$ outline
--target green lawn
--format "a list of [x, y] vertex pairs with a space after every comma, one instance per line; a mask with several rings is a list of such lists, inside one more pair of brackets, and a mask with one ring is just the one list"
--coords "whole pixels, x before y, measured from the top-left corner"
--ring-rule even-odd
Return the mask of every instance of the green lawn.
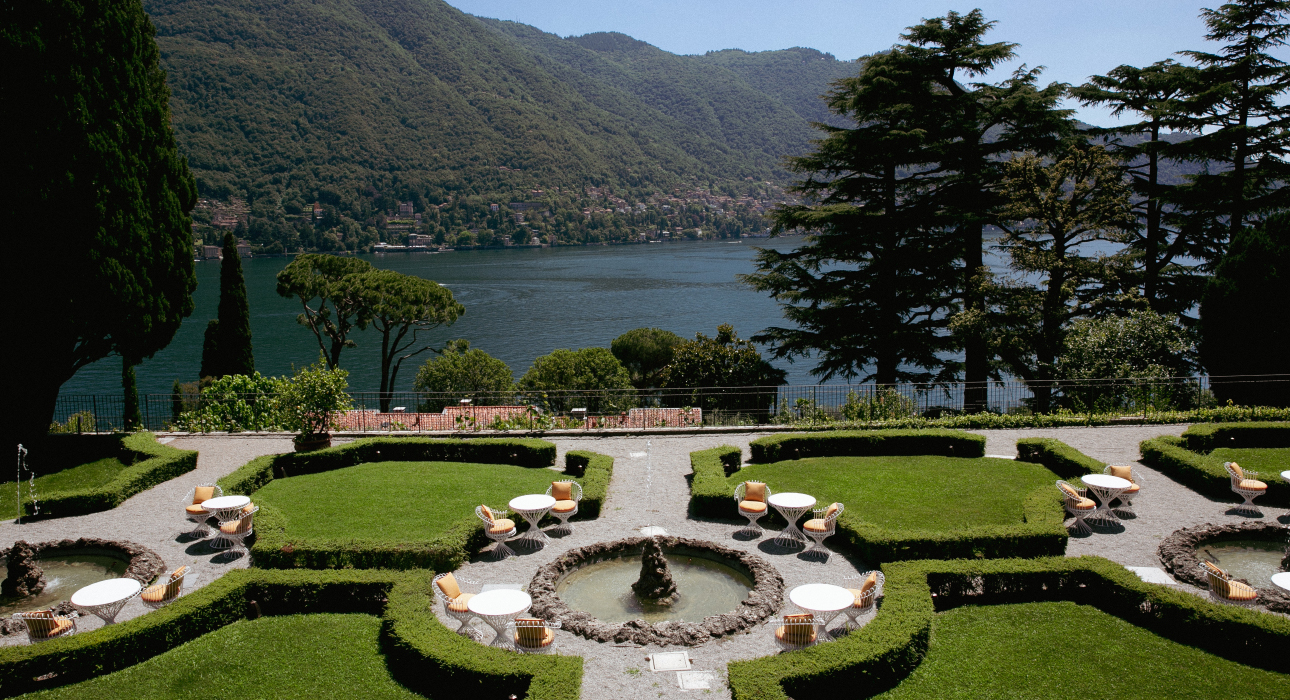
[[[473, 517], [474, 507], [481, 504], [503, 508], [515, 496], [545, 492], [551, 482], [564, 477], [552, 470], [525, 468], [511, 465], [432, 462], [384, 462], [359, 465], [316, 474], [274, 480], [251, 496], [255, 502], [273, 506], [285, 515], [292, 537], [396, 541], [414, 541], [436, 536], [464, 517]], [[521, 529], [528, 527], [519, 518], [514, 518]]]
[[1219, 448], [1211, 452], [1211, 456], [1219, 459], [1224, 462], [1231, 461], [1237, 462], [1243, 469], [1259, 472], [1259, 479], [1266, 481], [1280, 481], [1280, 473], [1290, 469], [1290, 448]]
[[928, 657], [911, 676], [894, 689], [876, 697], [892, 700], [932, 699], [1039, 698], [1091, 700], [1133, 698], [1207, 699], [1211, 698], [1265, 700], [1290, 697], [1290, 676], [1244, 666], [1163, 638], [1092, 607], [1067, 602], [957, 608], [936, 616]]
[[820, 507], [835, 501], [844, 503], [847, 517], [873, 523], [894, 530], [934, 531], [974, 526], [1010, 525], [1022, 522], [1024, 498], [1038, 486], [1053, 487], [1057, 477], [1039, 464], [992, 458], [959, 458], [936, 456], [879, 456], [871, 457], [818, 457], [745, 467], [729, 479], [731, 491], [744, 480], [764, 480], [773, 492], [801, 492], [815, 496]]
[[314, 700], [321, 698], [409, 699], [424, 697], [409, 691], [392, 679], [379, 648], [380, 618], [356, 614], [310, 614], [239, 621], [127, 669], [65, 687], [22, 696], [28, 698], [295, 698]]
[[[75, 491], [100, 486], [109, 482], [128, 466], [118, 459], [111, 457], [67, 469], [50, 475], [37, 477], [35, 481], [37, 500], [43, 494], [68, 491]], [[16, 518], [19, 514], [15, 482], [2, 482], [0, 486], [0, 519]], [[30, 483], [25, 481], [20, 488], [25, 499], [30, 492]]]

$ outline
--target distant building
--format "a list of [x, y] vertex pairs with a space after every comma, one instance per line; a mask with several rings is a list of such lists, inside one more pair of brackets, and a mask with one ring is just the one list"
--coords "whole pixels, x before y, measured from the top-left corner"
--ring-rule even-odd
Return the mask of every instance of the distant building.
[[323, 215], [323, 210], [319, 202], [316, 201], [313, 205], [312, 214], [313, 220], [317, 221], [321, 219]]
[[490, 211], [494, 212], [498, 212], [499, 210], [499, 204], [493, 203], [494, 204], [490, 204]]
[[434, 245], [433, 237], [431, 236], [419, 234], [409, 234], [407, 246], [430, 246]]
[[246, 258], [252, 257], [251, 248], [251, 244], [245, 240], [238, 240], [236, 246], [239, 257]]
[[544, 204], [540, 202], [510, 202], [508, 205], [514, 212], [521, 212], [541, 208]]
[[409, 201], [410, 202], [400, 202], [398, 206], [398, 216], [401, 218], [411, 218], [414, 214], [414, 210], [413, 203]]
[[202, 248], [202, 255], [203, 259], [219, 259], [221, 256], [221, 246], [205, 245]]

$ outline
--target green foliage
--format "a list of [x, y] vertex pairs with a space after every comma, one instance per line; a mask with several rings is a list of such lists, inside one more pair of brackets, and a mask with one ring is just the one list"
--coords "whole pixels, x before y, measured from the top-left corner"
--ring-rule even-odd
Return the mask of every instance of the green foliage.
[[448, 393], [450, 397], [437, 397], [429, 398], [419, 404], [418, 410], [424, 412], [437, 412], [450, 405], [455, 405], [460, 398], [471, 398], [474, 405], [505, 405], [514, 402], [514, 384], [512, 371], [506, 363], [478, 349], [470, 349], [468, 340], [460, 339], [449, 342], [438, 357], [427, 360], [417, 373], [413, 386], [419, 392]]
[[96, 421], [95, 414], [91, 411], [82, 411], [69, 416], [66, 422], [62, 424], [55, 422], [51, 423], [49, 430], [50, 433], [70, 433], [95, 432], [96, 428]]
[[285, 378], [265, 377], [255, 372], [251, 375], [227, 375], [215, 380], [202, 390], [196, 409], [179, 414], [174, 420], [173, 429], [192, 432], [282, 430], [295, 424], [291, 409], [282, 400], [292, 381]]
[[[22, 397], [23, 407], [4, 422], [5, 445], [34, 444], [47, 432], [60, 386], [81, 367], [114, 353], [136, 360], [146, 358], [167, 345], [193, 306], [191, 295], [196, 286], [188, 213], [196, 202], [196, 187], [185, 160], [175, 146], [165, 74], [160, 65], [153, 25], [139, 2], [116, 0], [87, 4], [72, 0], [54, 0], [5, 8], [0, 44], [6, 67], [0, 80], [0, 94], [21, 100], [22, 108], [6, 110], [7, 143], [3, 157], [10, 176], [0, 196], [0, 213], [8, 230], [28, 232], [10, 237], [6, 254], [17, 263], [7, 272], [6, 283], [22, 301], [23, 329], [8, 340], [5, 353], [11, 368], [1, 385], [6, 396]], [[49, 229], [49, 212], [58, 211], [61, 255], [48, 256], [44, 237], [32, 233]]]
[[882, 609], [870, 623], [833, 643], [729, 665], [729, 683], [735, 700], [841, 696], [853, 695], [857, 687], [876, 692], [897, 686], [926, 660], [937, 623], [937, 611], [972, 605], [1067, 600], [1090, 606], [1171, 641], [1196, 648], [1223, 659], [1279, 673], [1290, 672], [1290, 662], [1282, 651], [1290, 638], [1290, 622], [1275, 616], [1215, 604], [1184, 591], [1145, 583], [1116, 563], [1097, 557], [1053, 557], [1029, 560], [1013, 559], [978, 561], [907, 561], [884, 565], [885, 583]]
[[859, 394], [853, 391], [848, 391], [845, 402], [840, 410], [843, 420], [869, 422], [908, 418], [916, 415], [916, 406], [913, 400], [892, 389], [880, 389], [876, 391]]
[[1040, 464], [1063, 479], [1072, 479], [1093, 473], [1101, 473], [1106, 465], [1100, 461], [1087, 456], [1063, 442], [1052, 438], [1032, 438], [1021, 438], [1017, 442], [1018, 460]]
[[[592, 347], [578, 350], [558, 349], [547, 355], [537, 357], [530, 368], [519, 381], [518, 386], [523, 392], [540, 397], [540, 405], [553, 412], [564, 413], [575, 407], [584, 407], [592, 414], [620, 412], [636, 406], [636, 399], [629, 373], [609, 349]], [[565, 394], [561, 392], [587, 392], [579, 394]]]
[[579, 511], [575, 519], [591, 519], [599, 517], [604, 507], [613, 473], [614, 459], [610, 456], [582, 450], [571, 450], [566, 453], [565, 475], [579, 477], [583, 490], [583, 497], [579, 504]]
[[1290, 406], [1290, 392], [1286, 391], [1284, 382], [1262, 382], [1257, 379], [1237, 376], [1225, 380], [1224, 375], [1284, 374], [1290, 365], [1290, 320], [1285, 313], [1269, 313], [1268, 303], [1290, 296], [1290, 214], [1281, 214], [1270, 218], [1256, 228], [1242, 229], [1232, 240], [1229, 248], [1206, 285], [1200, 308], [1200, 351], [1203, 364], [1212, 376], [1211, 387], [1218, 400], [1250, 405]]
[[348, 371], [329, 368], [320, 355], [319, 361], [313, 365], [298, 370], [291, 380], [281, 388], [278, 398], [288, 417], [288, 425], [298, 430], [301, 439], [308, 439], [314, 436], [326, 434], [333, 426], [337, 412], [342, 412], [351, 408], [351, 400], [346, 392]]
[[[1062, 380], [1091, 382], [1091, 386], [1074, 386], [1063, 389], [1063, 402], [1073, 409], [1103, 412], [1115, 409], [1127, 411], [1188, 408], [1195, 404], [1197, 391], [1194, 385], [1185, 382], [1173, 387], [1161, 379], [1191, 376], [1194, 350], [1189, 333], [1173, 318], [1153, 311], [1133, 310], [1125, 315], [1076, 320], [1070, 326], [1064, 340], [1064, 348], [1057, 369], [1057, 376]], [[1156, 380], [1144, 385], [1128, 382], [1105, 381], [1122, 378]]]
[[[1290, 422], [1267, 422], [1223, 423], [1192, 425], [1182, 435], [1188, 449], [1196, 453], [1206, 454], [1221, 447], [1236, 448], [1247, 448], [1290, 447]], [[1290, 420], [1289, 416], [1280, 420]]]
[[684, 343], [684, 339], [672, 332], [657, 328], [639, 328], [624, 333], [613, 340], [610, 347], [613, 354], [629, 372], [633, 385], [639, 389], [653, 388], [660, 383], [662, 372], [672, 361], [676, 347]]
[[220, 278], [220, 298], [216, 319], [208, 324], [203, 350], [200, 376], [220, 378], [229, 375], [251, 375], [254, 371], [254, 359], [252, 346], [249, 308], [245, 283], [237, 247], [237, 239], [232, 231], [224, 234]]
[[1243, 471], [1259, 473], [1260, 477], [1270, 481], [1276, 480], [1281, 473], [1290, 469], [1290, 448], [1239, 448], [1219, 447], [1209, 455], [1225, 462], [1229, 461], [1238, 463]]
[[[1164, 436], [1140, 442], [1141, 462], [1164, 473], [1172, 479], [1202, 494], [1220, 501], [1241, 500], [1231, 489], [1231, 478], [1223, 466], [1225, 460], [1216, 453], [1202, 454], [1187, 449], [1187, 437], [1174, 437]], [[1279, 507], [1290, 505], [1290, 485], [1271, 475], [1260, 475], [1268, 487], [1265, 494], [1256, 500], [1257, 504]], [[1274, 434], [1285, 435], [1284, 426], [1277, 426]]]
[[970, 458], [984, 456], [985, 440], [983, 436], [948, 430], [882, 430], [873, 432], [855, 431], [842, 431], [811, 433], [789, 433], [758, 438], [750, 443], [751, 463], [765, 463], [808, 457], [833, 456], [906, 455], [937, 455]]
[[365, 328], [361, 302], [350, 293], [351, 289], [342, 282], [347, 275], [371, 271], [371, 263], [355, 258], [314, 254], [296, 256], [277, 276], [276, 291], [280, 296], [299, 299], [304, 310], [297, 318], [298, 323], [309, 328], [317, 340], [320, 350], [326, 354], [328, 365], [333, 368], [338, 366], [340, 354], [345, 347], [356, 347], [355, 341], [347, 336], [356, 327]]
[[127, 358], [122, 358], [123, 412], [123, 428], [128, 431], [140, 428], [143, 424], [142, 416], [140, 411], [136, 375], [134, 368]]
[[[833, 421], [821, 426], [817, 421], [805, 421], [810, 428], [840, 430], [936, 429], [1003, 429], [1109, 425], [1126, 423], [1126, 417], [1122, 412], [1094, 413], [1075, 413], [1066, 408], [1046, 414], [1022, 413], [977, 413], [961, 415], [948, 415], [932, 418], [918, 416], [871, 421]], [[1143, 416], [1131, 416], [1131, 420], [1144, 424], [1218, 423], [1238, 421], [1290, 420], [1290, 409], [1228, 405], [1182, 411], [1149, 411]], [[786, 423], [796, 425], [791, 413], [785, 407]]]
[[[777, 393], [774, 388], [785, 383], [786, 372], [773, 367], [763, 359], [753, 342], [739, 339], [731, 324], [720, 324], [715, 339], [697, 332], [695, 338], [675, 348], [672, 361], [662, 374], [663, 387], [696, 390], [688, 395], [669, 394], [666, 401], [676, 406], [698, 406], [706, 412], [716, 411], [751, 412], [755, 417], [767, 414]], [[732, 387], [724, 392], [719, 389]], [[707, 389], [699, 393], [698, 388]]]

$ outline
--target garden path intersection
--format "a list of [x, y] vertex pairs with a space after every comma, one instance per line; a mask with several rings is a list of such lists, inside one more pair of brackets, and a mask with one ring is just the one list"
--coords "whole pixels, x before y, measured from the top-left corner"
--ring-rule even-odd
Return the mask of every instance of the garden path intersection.
[[[851, 559], [837, 549], [841, 542], [825, 541], [832, 553], [826, 561], [774, 545], [772, 531], [752, 541], [733, 536], [748, 523], [736, 515], [732, 500], [730, 519], [722, 521], [698, 520], [688, 516], [690, 453], [726, 444], [740, 447], [748, 459], [748, 443], [760, 433], [696, 434], [692, 435], [545, 437], [557, 446], [557, 464], [563, 466], [566, 451], [587, 450], [611, 456], [616, 460], [608, 498], [598, 519], [573, 522], [572, 534], [552, 534], [550, 542], [540, 549], [517, 547], [518, 555], [494, 562], [490, 550], [480, 553], [458, 571], [458, 576], [485, 584], [528, 584], [537, 569], [573, 548], [640, 535], [642, 526], [662, 527], [668, 535], [705, 540], [760, 556], [776, 567], [784, 579], [785, 591], [807, 583], [842, 583], [843, 578], [874, 567]], [[154, 549], [171, 569], [184, 563], [196, 568], [200, 588], [231, 569], [248, 567], [249, 556], [228, 559], [183, 535], [188, 529], [179, 504], [194, 483], [214, 481], [260, 455], [287, 452], [292, 448], [289, 436], [177, 436], [171, 446], [199, 451], [197, 470], [137, 495], [111, 511], [17, 525], [12, 522], [0, 523], [0, 541], [7, 543], [82, 537], [130, 540]], [[1071, 536], [1066, 555], [1099, 555], [1126, 566], [1159, 567], [1156, 549], [1162, 539], [1178, 529], [1208, 523], [1244, 522], [1251, 519], [1230, 511], [1237, 500], [1214, 501], [1139, 463], [1138, 442], [1162, 435], [1180, 435], [1187, 425], [968, 431], [986, 436], [986, 455], [1016, 455], [1016, 440], [1023, 437], [1053, 437], [1103, 463], [1134, 465], [1141, 478], [1144, 495], [1133, 503], [1138, 517], [1125, 520], [1122, 528], [1097, 528], [1091, 536]], [[676, 673], [650, 671], [647, 656], [663, 648], [598, 643], [557, 630], [557, 653], [584, 657], [583, 699], [686, 697], [693, 693], [679, 688]], [[715, 679], [705, 697], [730, 697], [723, 681], [728, 661], [770, 655], [779, 650], [764, 624], [750, 631], [687, 648], [695, 670], [713, 672]], [[1290, 511], [1263, 506], [1263, 522], [1290, 522]], [[131, 603], [118, 616], [120, 622], [147, 612], [141, 604]], [[80, 634], [98, 628], [102, 624], [93, 616], [78, 619]], [[27, 643], [23, 634], [0, 638], [0, 644]], [[435, 607], [443, 622], [453, 630], [459, 624]], [[480, 627], [486, 644], [493, 633]], [[784, 612], [795, 612], [786, 597]], [[1180, 583], [1179, 588], [1202, 592]]]

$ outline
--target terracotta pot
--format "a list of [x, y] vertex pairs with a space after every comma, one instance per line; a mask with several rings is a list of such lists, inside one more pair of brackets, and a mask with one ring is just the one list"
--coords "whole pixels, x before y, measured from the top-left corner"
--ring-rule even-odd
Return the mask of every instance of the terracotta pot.
[[302, 436], [297, 436], [294, 440], [295, 452], [309, 452], [327, 448], [331, 446], [331, 437], [329, 434], [312, 436], [306, 439]]

